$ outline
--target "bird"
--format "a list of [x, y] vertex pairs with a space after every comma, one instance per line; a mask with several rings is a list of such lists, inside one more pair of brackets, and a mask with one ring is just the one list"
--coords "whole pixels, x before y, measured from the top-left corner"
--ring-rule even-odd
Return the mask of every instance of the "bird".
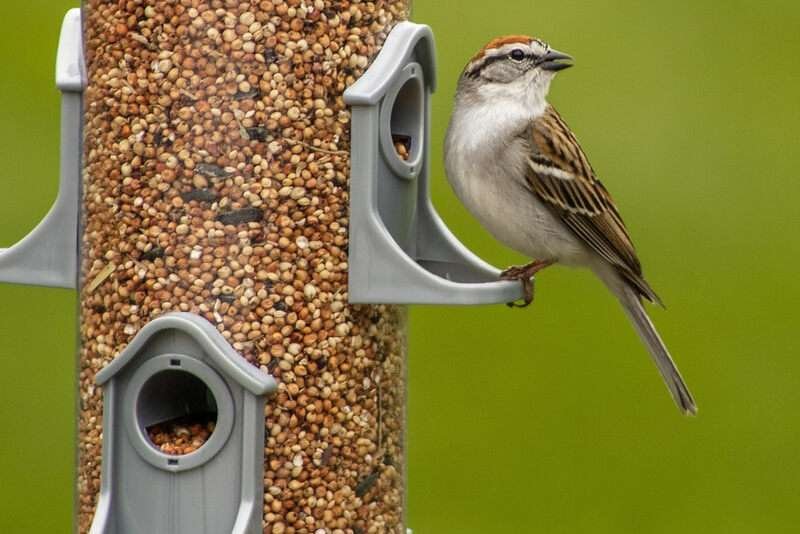
[[459, 78], [444, 145], [445, 172], [453, 191], [467, 209], [496, 240], [533, 260], [526, 265], [509, 267], [500, 274], [502, 280], [517, 280], [522, 284], [523, 302], [518, 306], [527, 306], [534, 299], [532, 277], [539, 271], [554, 264], [587, 268], [597, 276], [617, 299], [652, 357], [679, 409], [689, 416], [697, 413], [696, 403], [662, 339], [644, 308], [644, 300], [663, 306], [662, 301], [645, 279], [634, 245], [615, 202], [596, 174], [573, 132], [547, 99], [551, 83], [558, 73], [574, 65], [572, 56], [552, 48], [543, 40], [523, 35], [509, 35], [492, 39], [469, 60]]

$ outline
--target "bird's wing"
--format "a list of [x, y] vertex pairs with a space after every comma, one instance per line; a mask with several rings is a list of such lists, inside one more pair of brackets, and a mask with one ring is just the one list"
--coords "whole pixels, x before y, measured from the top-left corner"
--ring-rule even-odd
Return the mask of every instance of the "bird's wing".
[[611, 196], [596, 176], [574, 135], [553, 107], [549, 105], [544, 114], [533, 121], [529, 134], [532, 148], [528, 164], [527, 180], [534, 194], [548, 205], [574, 234], [614, 267], [648, 300], [660, 302], [656, 294], [643, 278], [641, 266], [631, 239]]

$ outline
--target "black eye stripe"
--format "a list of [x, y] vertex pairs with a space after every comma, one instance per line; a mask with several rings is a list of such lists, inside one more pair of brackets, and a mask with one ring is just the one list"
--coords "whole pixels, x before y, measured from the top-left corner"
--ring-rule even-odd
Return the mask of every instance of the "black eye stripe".
[[[496, 62], [508, 60], [510, 58], [519, 61], [528, 57], [531, 55], [526, 53], [521, 49], [517, 48], [508, 53], [493, 55], [486, 58], [481, 62], [474, 66], [472, 69], [465, 73], [466, 76], [472, 78], [477, 78], [480, 74], [482, 70]], [[518, 52], [522, 53], [522, 57], [518, 59], [511, 58], [514, 52]]]

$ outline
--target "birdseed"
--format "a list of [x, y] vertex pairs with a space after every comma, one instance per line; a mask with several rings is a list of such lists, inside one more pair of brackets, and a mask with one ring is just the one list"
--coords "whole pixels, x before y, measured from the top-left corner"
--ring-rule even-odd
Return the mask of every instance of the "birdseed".
[[150, 442], [160, 451], [169, 455], [184, 455], [196, 451], [204, 445], [214, 431], [216, 424], [216, 416], [201, 418], [181, 418], [154, 425], [146, 429]]
[[[164, 312], [188, 311], [208, 319], [246, 360], [277, 378], [279, 392], [265, 403], [264, 533], [325, 533], [335, 534], [404, 533], [405, 310], [401, 307], [348, 305], [347, 272], [350, 115], [342, 94], [364, 71], [393, 25], [408, 16], [408, 1], [359, 2], [352, 0], [84, 0], [84, 25], [89, 83], [85, 99], [81, 288], [78, 532], [88, 533], [100, 489], [102, 430], [102, 390], [95, 386], [95, 375], [116, 357], [144, 325]], [[151, 442], [168, 454], [188, 454], [212, 435], [208, 423], [175, 422], [150, 429]]]
[[411, 142], [411, 137], [405, 136], [395, 134], [393, 137], [393, 143], [395, 150], [397, 154], [402, 160], [406, 161], [410, 158]]

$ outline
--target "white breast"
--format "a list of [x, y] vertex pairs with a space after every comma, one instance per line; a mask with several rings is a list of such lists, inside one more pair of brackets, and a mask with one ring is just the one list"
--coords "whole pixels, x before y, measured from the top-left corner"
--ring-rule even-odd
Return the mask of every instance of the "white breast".
[[568, 264], [585, 264], [587, 249], [572, 234], [530, 190], [525, 181], [529, 145], [520, 134], [526, 130], [532, 119], [529, 109], [517, 109], [513, 106], [504, 106], [493, 109], [480, 105], [480, 110], [471, 112], [457, 109], [452, 118], [445, 145], [445, 162], [448, 179], [456, 194], [463, 204], [495, 238], [511, 248], [533, 259], [557, 261]]

